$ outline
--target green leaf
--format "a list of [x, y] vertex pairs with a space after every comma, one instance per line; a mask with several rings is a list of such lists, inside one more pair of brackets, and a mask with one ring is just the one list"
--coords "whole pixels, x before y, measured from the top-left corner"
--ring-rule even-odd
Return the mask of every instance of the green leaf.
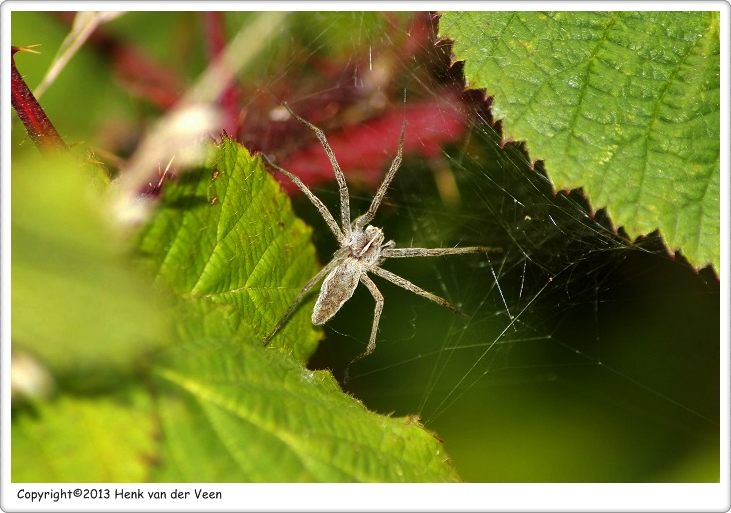
[[495, 119], [502, 119], [505, 139], [525, 140], [533, 159], [545, 161], [546, 172], [557, 190], [582, 187], [596, 209], [606, 207], [611, 218], [633, 238], [659, 229], [669, 249], [680, 249], [696, 268], [711, 264], [720, 271], [720, 21], [719, 12], [570, 12], [548, 13], [523, 12], [445, 13], [440, 21], [440, 35], [453, 38], [455, 59], [465, 60], [465, 75], [470, 88], [485, 88], [492, 97]]
[[166, 186], [161, 207], [139, 239], [144, 264], [156, 273], [160, 282], [168, 284], [180, 297], [180, 344], [158, 361], [154, 370], [160, 389], [157, 402], [163, 431], [161, 464], [153, 478], [159, 481], [439, 481], [457, 479], [439, 442], [416, 422], [377, 415], [340, 390], [330, 372], [311, 372], [302, 365], [314, 349], [319, 335], [310, 322], [314, 294], [299, 309], [267, 348], [261, 342], [304, 285], [318, 270], [308, 227], [293, 215], [289, 199], [261, 163], [236, 142], [226, 139], [212, 152], [207, 167], [184, 175]]
[[115, 397], [82, 398], [62, 396], [56, 401], [37, 404], [33, 416], [27, 411], [18, 412], [12, 422], [12, 454], [11, 465], [12, 481], [19, 482], [139, 482], [148, 480], [150, 462], [156, 458], [155, 436], [157, 428], [150, 401], [146, 393], [137, 390], [125, 396]]
[[[255, 337], [261, 341], [275, 325], [307, 280], [317, 273], [314, 248], [310, 242], [310, 229], [294, 216], [287, 196], [280, 193], [278, 183], [239, 145], [225, 138], [220, 148], [212, 151], [208, 167], [183, 174], [173, 186], [166, 187], [162, 204], [153, 221], [141, 234], [139, 246], [141, 253], [147, 257], [144, 263], [165, 283], [197, 310], [202, 319], [213, 311], [226, 312], [224, 323], [209, 323], [205, 329], [198, 318], [182, 326], [193, 337], [212, 334], [209, 329], [215, 329], [215, 336]], [[289, 348], [300, 361], [305, 362], [316, 348], [319, 335], [313, 330], [310, 317], [313, 302], [305, 302], [272, 341], [272, 345]]]
[[162, 466], [155, 477], [157, 481], [287, 482], [318, 481], [413, 482], [458, 480], [440, 443], [414, 419], [385, 417], [369, 411], [360, 402], [342, 392], [329, 371], [310, 372], [291, 358], [277, 351], [235, 340], [204, 339], [178, 349], [157, 372], [167, 385], [159, 400], [159, 410], [164, 432]]
[[11, 315], [13, 347], [28, 348], [56, 373], [94, 369], [116, 367], [125, 372], [135, 360], [148, 353], [165, 340], [166, 324], [160, 299], [124, 258], [125, 247], [106, 219], [106, 206], [99, 188], [92, 185], [91, 177], [99, 177], [97, 168], [86, 168], [71, 158], [44, 159], [34, 158], [13, 164], [12, 173], [12, 219], [11, 223], [12, 259]]

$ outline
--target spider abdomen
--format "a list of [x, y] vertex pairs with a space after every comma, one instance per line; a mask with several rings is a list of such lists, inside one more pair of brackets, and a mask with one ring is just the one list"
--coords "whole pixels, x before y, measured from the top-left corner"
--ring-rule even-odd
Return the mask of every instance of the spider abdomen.
[[337, 313], [344, 303], [351, 298], [359, 282], [361, 272], [361, 264], [354, 258], [348, 257], [338, 266], [332, 271], [328, 275], [324, 280], [312, 314], [312, 321], [314, 325], [322, 325]]

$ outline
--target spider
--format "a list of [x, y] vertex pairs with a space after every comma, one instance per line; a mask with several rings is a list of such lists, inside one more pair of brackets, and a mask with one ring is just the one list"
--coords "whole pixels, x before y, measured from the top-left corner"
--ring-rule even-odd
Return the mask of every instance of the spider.
[[404, 137], [407, 125], [405, 119], [401, 130], [397, 154], [371, 202], [368, 211], [351, 222], [348, 188], [345, 179], [334, 154], [322, 130], [295, 114], [286, 102], [282, 104], [294, 118], [311, 129], [320, 141], [331, 163], [339, 188], [341, 219], [341, 226], [320, 199], [296, 176], [271, 162], [266, 155], [262, 155], [270, 166], [284, 175], [298, 187], [318, 210], [340, 245], [330, 262], [305, 284], [296, 298], [262, 342], [267, 345], [309, 291], [325, 277], [312, 314], [313, 325], [322, 325], [335, 315], [346, 301], [351, 298], [359, 282], [365, 285], [375, 300], [375, 308], [370, 338], [365, 351], [348, 362], [345, 369], [344, 381], [348, 381], [348, 369], [355, 362], [371, 354], [375, 350], [377, 333], [384, 302], [382, 294], [368, 275], [370, 273], [445, 307], [466, 319], [471, 318], [444, 299], [379, 266], [388, 258], [426, 257], [494, 251], [500, 249], [480, 246], [444, 248], [396, 248], [394, 241], [384, 242], [385, 238], [382, 229], [369, 224], [373, 219], [402, 160]]

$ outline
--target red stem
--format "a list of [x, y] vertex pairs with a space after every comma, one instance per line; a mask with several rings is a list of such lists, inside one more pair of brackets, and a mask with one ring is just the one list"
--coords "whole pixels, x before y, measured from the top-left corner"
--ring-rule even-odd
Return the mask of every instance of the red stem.
[[47, 152], [51, 150], [67, 149], [61, 137], [25, 82], [18, 70], [14, 61], [14, 54], [21, 49], [12, 46], [11, 63], [12, 67], [11, 78], [12, 105], [21, 120], [29, 135], [41, 152]]

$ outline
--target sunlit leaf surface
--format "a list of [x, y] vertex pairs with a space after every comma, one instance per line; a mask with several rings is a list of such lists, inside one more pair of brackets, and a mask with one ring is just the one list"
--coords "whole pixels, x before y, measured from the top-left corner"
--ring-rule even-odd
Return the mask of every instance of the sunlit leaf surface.
[[[260, 159], [252, 159], [240, 145], [227, 140], [212, 154], [209, 167], [182, 174], [165, 188], [162, 204], [153, 222], [143, 233], [139, 249], [160, 280], [170, 286], [204, 317], [214, 311], [225, 312], [225, 321], [219, 326], [202, 326], [198, 321], [185, 325], [195, 335], [237, 336], [261, 340], [271, 330], [305, 283], [317, 273], [314, 248], [309, 241], [310, 229], [293, 216], [287, 196], [279, 191], [280, 187], [261, 166]], [[312, 328], [310, 318], [312, 302], [305, 302], [271, 343], [276, 346], [287, 345], [303, 363], [315, 349], [318, 335]]]
[[414, 419], [386, 417], [369, 411], [358, 400], [342, 392], [329, 371], [310, 371], [282, 353], [235, 341], [204, 339], [179, 349], [158, 372], [165, 391], [159, 399], [160, 415], [164, 434], [162, 464], [155, 479], [159, 481], [287, 482], [298, 481], [354, 481], [377, 482], [453, 481], [458, 479], [439, 441]]
[[455, 59], [464, 61], [468, 88], [485, 88], [494, 99], [493, 110], [496, 119], [502, 119], [505, 139], [524, 140], [533, 159], [545, 160], [547, 173], [557, 189], [583, 188], [595, 209], [606, 207], [613, 221], [634, 237], [659, 229], [669, 249], [680, 249], [696, 268], [712, 264], [718, 272], [720, 263], [720, 63], [719, 15], [712, 12], [652, 12], [630, 13], [571, 12], [549, 13], [527, 12], [445, 13], [440, 22], [440, 34], [454, 39]]

